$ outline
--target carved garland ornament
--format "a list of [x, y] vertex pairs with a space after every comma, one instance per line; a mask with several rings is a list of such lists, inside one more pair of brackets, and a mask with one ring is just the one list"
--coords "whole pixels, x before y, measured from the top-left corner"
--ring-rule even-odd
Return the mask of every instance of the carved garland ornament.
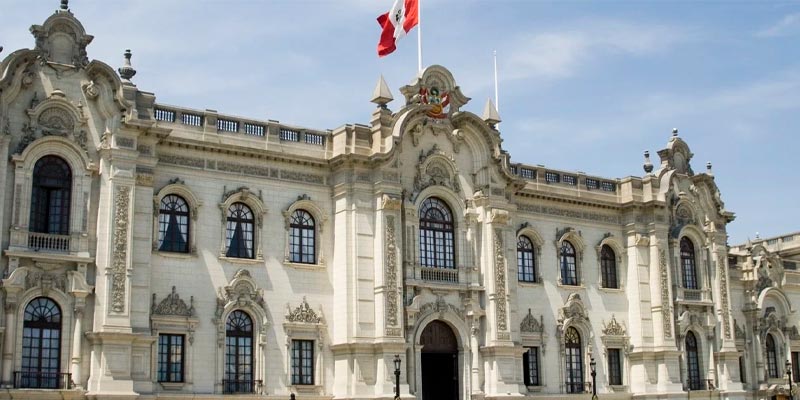
[[624, 327], [616, 320], [614, 315], [612, 313], [612, 318], [608, 324], [604, 324], [604, 328], [602, 330], [603, 334], [609, 336], [625, 336], [626, 332]]
[[544, 329], [543, 328], [543, 316], [540, 316], [540, 319], [538, 321], [532, 314], [531, 309], [528, 309], [528, 313], [525, 317], [520, 324], [520, 331], [524, 333], [542, 333]]
[[496, 316], [498, 335], [498, 339], [506, 339], [510, 338], [507, 325], [506, 308], [506, 288], [505, 284], [506, 278], [506, 272], [505, 257], [503, 253], [503, 243], [500, 231], [495, 229], [494, 241], [495, 253], [496, 258], [495, 263], [495, 294]]
[[386, 334], [389, 336], [399, 336], [401, 333], [398, 323], [397, 315], [398, 311], [397, 272], [397, 251], [395, 229], [395, 216], [386, 216], [386, 317]]
[[660, 248], [659, 253], [660, 279], [661, 291], [662, 315], [662, 321], [665, 338], [672, 338], [671, 323], [671, 309], [668, 288], [668, 276], [666, 255], [664, 250]]
[[112, 299], [112, 310], [117, 313], [122, 313], [125, 309], [125, 300], [128, 242], [129, 211], [130, 193], [130, 187], [126, 186], [119, 186], [116, 191], [115, 204], [115, 225], [113, 241], [112, 272], [111, 297]]
[[[727, 273], [726, 262], [717, 262], [719, 267], [721, 299], [722, 305], [722, 312], [724, 333], [725, 339], [731, 339], [732, 337], [730, 322], [730, 314], [728, 294]], [[721, 257], [718, 259], [725, 259]]]

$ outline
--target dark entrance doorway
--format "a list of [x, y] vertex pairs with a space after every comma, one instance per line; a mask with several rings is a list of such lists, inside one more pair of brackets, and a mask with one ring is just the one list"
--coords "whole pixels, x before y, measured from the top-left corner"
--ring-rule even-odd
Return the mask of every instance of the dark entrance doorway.
[[420, 340], [421, 348], [422, 380], [422, 400], [457, 400], [459, 391], [458, 364], [458, 348], [456, 338], [451, 328], [442, 321], [433, 321], [424, 328]]

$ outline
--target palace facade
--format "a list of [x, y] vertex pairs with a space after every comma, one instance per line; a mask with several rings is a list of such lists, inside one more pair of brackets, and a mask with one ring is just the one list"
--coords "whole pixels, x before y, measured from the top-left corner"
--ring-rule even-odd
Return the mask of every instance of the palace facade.
[[402, 399], [590, 398], [594, 386], [601, 399], [644, 399], [691, 398], [752, 399], [787, 394], [786, 369], [798, 368], [798, 324], [800, 233], [729, 248], [725, 227], [735, 216], [725, 208], [711, 170], [694, 172], [690, 148], [675, 130], [653, 165], [647, 155], [643, 175], [614, 179], [518, 163], [501, 147], [500, 118], [490, 101], [481, 117], [461, 108], [470, 101], [447, 69], [431, 65], [400, 90], [398, 102], [381, 78], [375, 90], [370, 125], [348, 124], [332, 130], [316, 130], [157, 103], [155, 95], [136, 87], [130, 51], [118, 71], [86, 54], [92, 38], [65, 3], [41, 25], [31, 26], [36, 47], [9, 52], [0, 63], [0, 186], [3, 194], [0, 215], [2, 289], [0, 398], [55, 399], [210, 399], [215, 398], [394, 399], [396, 354], [400, 360], [399, 386]]

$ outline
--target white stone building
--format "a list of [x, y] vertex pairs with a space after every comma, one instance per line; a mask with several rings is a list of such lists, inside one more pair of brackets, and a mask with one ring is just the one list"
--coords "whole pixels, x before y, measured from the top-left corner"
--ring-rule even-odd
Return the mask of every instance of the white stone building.
[[[391, 91], [381, 79], [372, 100], [377, 106], [368, 125], [350, 124], [326, 131], [222, 115], [213, 110], [195, 110], [155, 103], [156, 95], [137, 89], [129, 55], [120, 70], [86, 56], [91, 37], [65, 4], [42, 24], [31, 27], [36, 48], [9, 52], [0, 63], [0, 153], [8, 156], [0, 165], [0, 240], [3, 277], [1, 398], [198, 399], [248, 397], [316, 399], [391, 399], [395, 390], [394, 355], [401, 358], [400, 389], [402, 399], [590, 398], [595, 367], [597, 393], [604, 399], [724, 398], [741, 399], [784, 393], [783, 364], [800, 350], [798, 317], [785, 290], [800, 281], [769, 246], [738, 247], [729, 255], [725, 227], [735, 217], [724, 208], [711, 171], [694, 173], [688, 145], [674, 132], [654, 167], [647, 158], [644, 176], [611, 179], [513, 162], [501, 145], [498, 114], [489, 102], [482, 117], [460, 109], [469, 101], [446, 68], [431, 65], [400, 90], [403, 98], [390, 111]], [[777, 344], [776, 363], [765, 362], [767, 337]]]

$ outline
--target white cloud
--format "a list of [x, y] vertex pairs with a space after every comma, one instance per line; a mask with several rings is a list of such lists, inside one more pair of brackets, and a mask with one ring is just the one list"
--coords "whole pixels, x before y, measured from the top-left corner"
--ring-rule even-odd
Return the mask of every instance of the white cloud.
[[785, 16], [778, 22], [770, 27], [757, 32], [756, 37], [774, 37], [789, 36], [797, 34], [800, 34], [800, 13], [793, 13]]

